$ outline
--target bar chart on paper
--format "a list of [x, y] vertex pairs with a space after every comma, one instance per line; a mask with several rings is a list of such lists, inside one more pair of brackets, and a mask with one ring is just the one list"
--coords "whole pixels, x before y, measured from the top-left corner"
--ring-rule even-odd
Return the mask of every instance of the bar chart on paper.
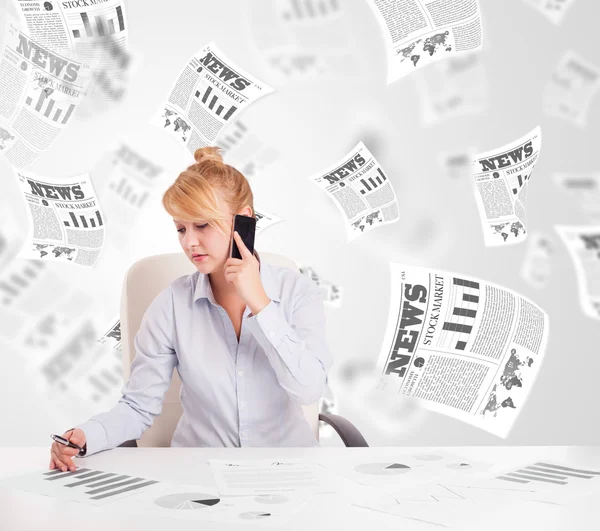
[[67, 124], [75, 108], [75, 104], [71, 103], [65, 108], [59, 105], [57, 101], [50, 97], [52, 90], [42, 89], [35, 103], [32, 95], [27, 96], [25, 103], [34, 110], [55, 122], [62, 124]]
[[72, 211], [68, 212], [70, 220], [63, 220], [65, 227], [74, 228], [94, 228], [103, 226], [103, 220], [100, 211], [95, 210], [93, 216], [88, 218], [84, 215], [79, 214], [77, 217]]
[[115, 10], [102, 11], [104, 12], [92, 15], [93, 20], [90, 19], [90, 15], [85, 12], [79, 13], [77, 20], [72, 22], [72, 26], [80, 26], [73, 28], [72, 32], [74, 39], [90, 38], [107, 36], [116, 34], [125, 30], [125, 18], [122, 6], [116, 6]]
[[468, 341], [474, 325], [479, 305], [480, 285], [476, 282], [454, 277], [451, 289], [451, 299], [453, 302], [453, 306], [447, 310], [440, 337], [440, 346], [458, 350], [465, 350]]
[[15, 267], [22, 266], [22, 262], [15, 263], [13, 271], [6, 271], [0, 279], [0, 305], [5, 306], [10, 306], [14, 300], [20, 296], [24, 291], [28, 290], [30, 286], [36, 279], [40, 273], [47, 266], [43, 262], [32, 260], [27, 263], [18, 269]]
[[294, 21], [313, 20], [338, 14], [340, 11], [340, 0], [289, 0], [286, 2], [282, 2], [280, 6], [282, 18], [287, 21]]
[[509, 472], [497, 477], [496, 479], [508, 482], [523, 484], [540, 485], [549, 485], [564, 486], [575, 483], [584, 483], [591, 488], [593, 482], [597, 489], [600, 483], [600, 471], [594, 471], [541, 462], [537, 462], [532, 465], [523, 467], [519, 469]]
[[196, 98], [200, 101], [205, 109], [209, 109], [216, 115], [227, 121], [230, 119], [237, 109], [238, 108], [232, 105], [226, 110], [225, 106], [219, 103], [219, 98], [210, 85], [205, 87], [200, 87], [200, 90], [197, 90], [195, 94]]
[[378, 175], [374, 175], [375, 179], [371, 177], [360, 178], [360, 183], [362, 184], [362, 188], [360, 189], [360, 193], [364, 195], [371, 192], [380, 186], [384, 184], [387, 179], [385, 175], [380, 168], [377, 168]]
[[138, 209], [142, 207], [149, 195], [149, 191], [145, 189], [141, 189], [133, 179], [130, 179], [123, 175], [117, 175], [108, 185], [109, 189], [117, 196], [119, 200], [123, 201]]
[[79, 467], [75, 472], [56, 470], [31, 473], [14, 477], [5, 478], [0, 481], [0, 486], [13, 489], [36, 493], [57, 498], [88, 503], [95, 505], [105, 505], [126, 497], [143, 492], [147, 492], [160, 482], [159, 481], [115, 472], [106, 472], [83, 467]]

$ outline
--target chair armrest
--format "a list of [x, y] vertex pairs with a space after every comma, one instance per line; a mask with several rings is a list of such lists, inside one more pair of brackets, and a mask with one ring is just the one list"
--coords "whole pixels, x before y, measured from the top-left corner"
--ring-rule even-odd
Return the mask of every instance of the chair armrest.
[[135, 440], [129, 440], [117, 446], [120, 447], [137, 447], [137, 441]]
[[329, 413], [319, 413], [319, 420], [328, 424], [334, 428], [342, 440], [346, 447], [367, 447], [369, 446], [359, 430], [348, 420], [341, 416]]

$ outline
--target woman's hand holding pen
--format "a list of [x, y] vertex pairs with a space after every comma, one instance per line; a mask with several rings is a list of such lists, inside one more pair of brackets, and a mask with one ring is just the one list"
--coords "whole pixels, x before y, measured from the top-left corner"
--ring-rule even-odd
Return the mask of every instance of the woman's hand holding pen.
[[224, 266], [224, 272], [226, 280], [232, 282], [241, 298], [244, 300], [254, 315], [260, 312], [270, 301], [265, 291], [261, 281], [259, 263], [257, 259], [249, 250], [245, 245], [240, 235], [235, 231], [233, 236], [243, 259], [232, 258], [228, 258]]
[[[75, 456], [79, 453], [79, 449], [66, 446], [55, 441], [52, 443], [51, 450], [51, 458], [49, 466], [51, 470], [56, 468], [65, 472], [68, 470], [75, 471], [76, 467], [71, 458]], [[76, 445], [83, 447], [86, 443], [86, 437], [83, 431], [79, 429], [74, 429], [66, 432], [62, 435], [63, 438]]]

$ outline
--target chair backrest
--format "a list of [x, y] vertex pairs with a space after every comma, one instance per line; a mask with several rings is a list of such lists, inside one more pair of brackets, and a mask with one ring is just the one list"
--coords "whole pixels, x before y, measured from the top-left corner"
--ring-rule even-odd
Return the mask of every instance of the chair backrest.
[[[183, 252], [149, 256], [134, 263], [126, 273], [123, 285], [120, 310], [121, 326], [121, 335], [123, 350], [123, 369], [125, 381], [129, 380], [131, 363], [135, 355], [134, 339], [146, 310], [155, 297], [176, 278], [197, 271], [194, 266]], [[173, 374], [171, 384], [165, 395], [161, 414], [155, 418], [152, 426], [146, 430], [138, 442], [138, 446], [155, 447], [168, 447], [178, 422], [183, 412], [180, 400], [181, 381], [175, 368]], [[260, 252], [261, 263], [284, 266], [298, 271], [297, 265], [289, 259], [273, 253]], [[319, 402], [302, 407], [305, 416], [318, 441], [319, 411]]]

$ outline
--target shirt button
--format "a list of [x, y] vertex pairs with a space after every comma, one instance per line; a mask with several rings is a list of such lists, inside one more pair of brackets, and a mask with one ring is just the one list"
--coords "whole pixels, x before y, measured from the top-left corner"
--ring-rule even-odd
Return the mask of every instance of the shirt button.
[[237, 374], [239, 375], [237, 376], [243, 376], [244, 373], [243, 370], [239, 370]]
[[270, 334], [269, 334], [271, 338], [274, 338], [275, 337], [275, 333], [274, 332], [270, 332]]
[[243, 401], [240, 402], [240, 406], [242, 409], [245, 405], [245, 402]]

